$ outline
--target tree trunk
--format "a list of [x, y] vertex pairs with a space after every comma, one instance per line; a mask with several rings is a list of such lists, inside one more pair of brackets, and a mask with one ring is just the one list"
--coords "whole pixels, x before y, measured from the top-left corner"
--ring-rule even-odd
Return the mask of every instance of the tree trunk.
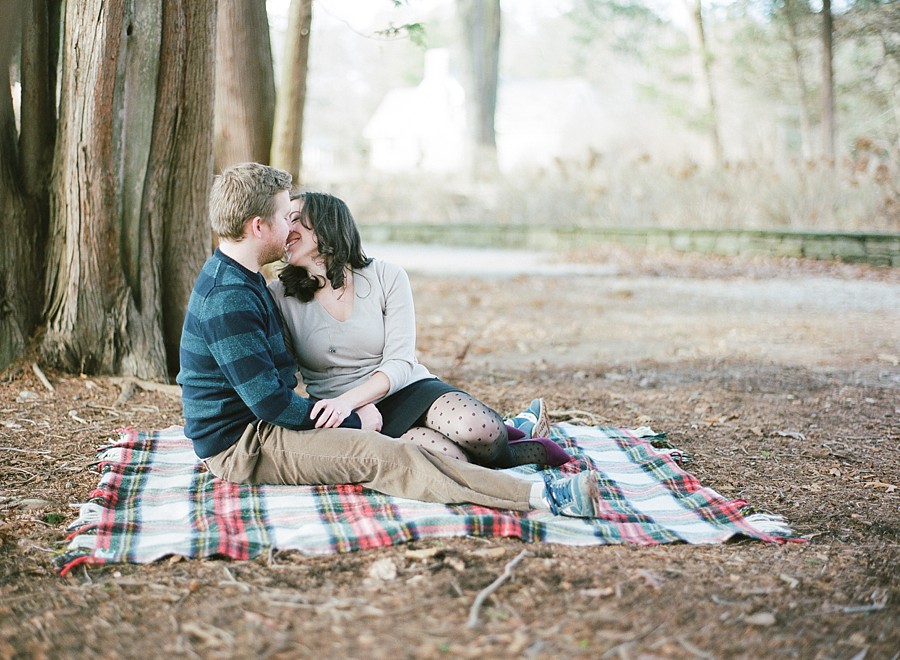
[[[52, 3], [41, 0], [18, 0], [5, 3], [0, 11], [0, 236], [4, 237], [0, 243], [0, 368], [4, 367], [24, 351], [30, 336], [39, 321], [43, 302], [43, 249], [47, 228], [47, 183], [49, 179], [48, 156], [52, 149], [52, 138], [55, 128], [55, 86], [52, 81], [56, 58], [51, 26], [53, 19]], [[21, 116], [21, 133], [17, 132], [10, 89], [9, 64], [21, 37], [22, 48], [21, 67], [21, 107], [28, 110]]]
[[275, 89], [271, 47], [265, 0], [219, 0], [216, 42], [215, 114], [215, 170], [219, 172], [235, 162], [253, 161], [267, 163], [270, 155], [275, 107]]
[[52, 165], [56, 126], [56, 92], [61, 0], [29, 0], [27, 9], [22, 18], [22, 88], [21, 107], [29, 110], [22, 114], [19, 141], [23, 187], [27, 195], [40, 201], [44, 207], [42, 215], [45, 232], [47, 219], [46, 207], [49, 190], [49, 175]]
[[798, 87], [798, 105], [801, 135], [801, 153], [804, 160], [812, 159], [812, 133], [808, 101], [808, 88], [803, 68], [802, 55], [800, 48], [800, 39], [798, 29], [798, 18], [804, 11], [798, 4], [797, 0], [785, 0], [784, 11], [788, 32], [793, 64]]
[[168, 1], [154, 4], [127, 0], [84, 0], [66, 5], [60, 120], [51, 197], [51, 231], [48, 263], [47, 328], [41, 348], [48, 362], [70, 371], [121, 374], [164, 380], [177, 364], [177, 341], [190, 284], [209, 248], [205, 212], [211, 173], [212, 52], [215, 32], [215, 0]]
[[302, 168], [302, 138], [307, 82], [312, 14], [312, 0], [291, 0], [289, 21], [275, 116], [275, 134], [272, 152], [272, 165], [292, 173], [295, 183], [301, 182]]
[[497, 172], [497, 164], [495, 118], [497, 103], [501, 26], [502, 20], [500, 0], [458, 0], [458, 9], [461, 20], [466, 68], [466, 103], [470, 137], [473, 147], [471, 155], [471, 171], [477, 177]]
[[691, 19], [692, 48], [697, 65], [699, 80], [708, 114], [708, 128], [714, 157], [717, 164], [721, 164], [725, 161], [723, 147], [720, 136], [717, 102], [711, 69], [711, 54], [708, 47], [702, 15], [702, 5], [701, 0], [685, 0], [686, 6]]
[[831, 0], [823, 0], [822, 11], [822, 36], [823, 52], [822, 56], [823, 66], [822, 93], [822, 120], [823, 154], [826, 160], [833, 162], [835, 157], [835, 121], [833, 67], [833, 18], [831, 8]]
[[146, 224], [152, 227], [163, 226], [163, 247], [159, 271], [161, 279], [162, 327], [169, 374], [175, 376], [179, 367], [179, 350], [182, 327], [194, 281], [210, 251], [210, 230], [208, 220], [208, 201], [212, 180], [213, 156], [210, 120], [214, 111], [214, 81], [215, 0], [188, 0], [183, 5], [164, 1], [163, 28], [160, 64], [160, 84], [157, 102], [153, 142], [143, 207]]

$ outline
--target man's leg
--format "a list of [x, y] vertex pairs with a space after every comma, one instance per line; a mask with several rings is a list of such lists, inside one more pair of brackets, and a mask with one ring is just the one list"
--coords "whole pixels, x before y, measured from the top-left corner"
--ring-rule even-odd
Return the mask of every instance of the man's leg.
[[246, 480], [250, 483], [325, 485], [348, 483], [360, 484], [385, 494], [424, 501], [443, 503], [472, 503], [490, 507], [523, 511], [530, 510], [529, 497], [532, 487], [531, 482], [508, 474], [466, 463], [453, 458], [431, 453], [420, 447], [373, 432], [345, 429], [323, 429], [308, 431], [291, 431], [262, 422], [258, 426], [254, 441], [240, 450], [248, 457], [256, 456], [255, 466]]

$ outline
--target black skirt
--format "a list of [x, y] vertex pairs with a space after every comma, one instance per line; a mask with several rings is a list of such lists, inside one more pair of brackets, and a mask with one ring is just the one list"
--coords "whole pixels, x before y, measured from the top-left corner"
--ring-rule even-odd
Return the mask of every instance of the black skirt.
[[429, 378], [412, 383], [385, 398], [376, 404], [382, 416], [383, 424], [381, 433], [394, 438], [398, 438], [411, 428], [415, 426], [437, 399], [444, 394], [451, 392], [463, 392], [460, 389], [447, 384], [437, 378]]

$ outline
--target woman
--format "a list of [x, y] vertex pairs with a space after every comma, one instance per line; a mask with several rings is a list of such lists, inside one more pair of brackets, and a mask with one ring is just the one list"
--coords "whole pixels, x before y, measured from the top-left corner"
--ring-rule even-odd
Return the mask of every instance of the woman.
[[515, 428], [505, 426], [499, 414], [468, 394], [437, 379], [415, 357], [415, 315], [408, 277], [401, 267], [365, 257], [358, 230], [346, 203], [330, 194], [301, 192], [292, 196], [291, 227], [284, 254], [287, 264], [269, 287], [282, 314], [309, 397], [317, 401], [311, 412], [318, 428], [337, 427], [352, 411], [371, 412], [373, 403], [382, 420], [381, 433], [460, 459], [499, 469], [529, 463], [558, 466], [571, 458], [548, 438], [527, 438]]

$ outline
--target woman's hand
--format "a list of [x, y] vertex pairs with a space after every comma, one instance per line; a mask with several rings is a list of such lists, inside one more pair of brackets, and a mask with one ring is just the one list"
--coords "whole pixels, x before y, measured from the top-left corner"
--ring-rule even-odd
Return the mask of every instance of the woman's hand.
[[315, 420], [315, 428], [337, 428], [353, 411], [352, 405], [343, 399], [339, 397], [332, 399], [324, 399], [320, 400], [315, 403], [311, 412], [311, 418]]
[[377, 407], [373, 404], [368, 404], [356, 410], [356, 412], [361, 421], [361, 426], [362, 430], [366, 430], [381, 431], [383, 422], [381, 414]]

